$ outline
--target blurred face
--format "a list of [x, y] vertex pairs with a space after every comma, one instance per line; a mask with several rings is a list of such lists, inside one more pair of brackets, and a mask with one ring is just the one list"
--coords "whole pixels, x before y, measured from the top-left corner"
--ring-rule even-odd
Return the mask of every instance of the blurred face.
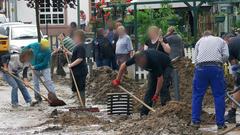
[[79, 35], [74, 35], [73, 39], [76, 44], [77, 46], [77, 44], [82, 42], [81, 37], [80, 39]]
[[146, 66], [147, 62], [146, 57], [145, 56], [141, 56], [135, 59], [136, 63], [139, 67], [144, 68]]
[[152, 30], [148, 31], [148, 36], [150, 39], [154, 39], [158, 38], [159, 34], [158, 36], [158, 33]]
[[121, 29], [118, 29], [117, 32], [120, 37], [124, 35], [125, 35], [125, 30]]
[[115, 29], [116, 29], [120, 26], [122, 26], [122, 23], [118, 22], [115, 24]]
[[33, 57], [29, 54], [24, 54], [20, 57], [20, 61], [23, 63], [30, 62], [32, 58]]
[[75, 31], [77, 29], [74, 27], [70, 27], [69, 30], [71, 32]]

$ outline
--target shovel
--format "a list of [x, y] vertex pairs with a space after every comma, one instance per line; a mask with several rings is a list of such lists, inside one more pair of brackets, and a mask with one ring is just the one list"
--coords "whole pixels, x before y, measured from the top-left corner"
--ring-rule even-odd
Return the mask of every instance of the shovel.
[[157, 111], [155, 110], [151, 107], [138, 98], [126, 89], [122, 86], [121, 85], [117, 86], [122, 90], [127, 93], [139, 102], [144, 106], [150, 110], [150, 111], [155, 112]]
[[240, 128], [240, 123], [237, 124], [233, 127], [229, 128], [222, 132], [218, 133], [218, 135], [224, 135], [230, 132], [235, 130], [236, 129]]
[[[75, 77], [73, 73], [72, 69], [69, 68], [70, 72], [70, 73], [72, 76], [73, 81], [76, 88], [78, 98], [79, 100], [79, 104], [80, 102], [81, 107], [76, 107], [66, 108], [66, 110], [74, 112], [100, 112], [99, 108], [96, 107], [86, 108], [84, 104], [83, 103], [80, 93], [79, 89], [76, 82]], [[70, 61], [67, 54], [66, 53], [65, 51], [64, 53], [67, 60], [67, 63], [70, 64]], [[62, 45], [60, 46], [64, 49], [67, 49]]]
[[45, 99], [46, 100], [47, 100], [51, 107], [52, 105], [52, 101], [50, 100], [46, 97], [37, 91], [31, 86], [26, 86], [24, 83], [24, 81], [18, 77], [8, 71], [7, 71], [2, 68], [2, 71], [7, 74], [19, 81], [24, 84], [25, 86], [31, 88], [29, 89], [35, 92]]
[[[81, 106], [85, 107], [85, 105], [84, 105], [80, 94], [79, 89], [77, 85], [77, 83], [74, 75], [72, 69], [69, 68], [70, 72], [72, 76], [73, 81], [77, 92], [77, 97], [78, 95], [79, 102]], [[65, 56], [67, 60], [67, 63], [70, 64], [69, 58], [68, 57], [66, 53], [64, 51]]]
[[47, 90], [48, 92], [48, 98], [51, 102], [51, 106], [63, 106], [67, 104], [62, 100], [58, 99], [56, 95], [49, 90], [45, 83], [40, 76], [38, 76], [35, 70], [34, 70], [30, 67], [32, 70], [34, 74], [35, 75], [36, 75]]

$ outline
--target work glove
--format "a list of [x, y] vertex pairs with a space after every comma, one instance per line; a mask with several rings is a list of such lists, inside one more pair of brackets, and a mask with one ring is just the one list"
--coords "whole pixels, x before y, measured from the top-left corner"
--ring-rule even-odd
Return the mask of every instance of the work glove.
[[152, 98], [152, 102], [155, 103], [159, 100], [159, 96], [158, 95], [154, 95]]
[[117, 79], [116, 79], [112, 81], [112, 85], [116, 87], [120, 85], [121, 81]]

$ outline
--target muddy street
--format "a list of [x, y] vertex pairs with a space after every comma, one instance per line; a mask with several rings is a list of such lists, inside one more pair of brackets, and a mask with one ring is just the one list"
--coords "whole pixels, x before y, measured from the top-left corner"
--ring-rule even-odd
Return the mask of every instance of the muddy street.
[[[19, 99], [22, 106], [16, 109], [11, 108], [10, 99], [11, 89], [7, 84], [0, 80], [0, 135], [28, 135], [37, 134], [56, 135], [54, 134], [69, 135], [75, 134], [78, 135], [186, 135], [184, 134], [193, 135], [213, 135], [219, 133], [214, 122], [214, 109], [212, 101], [206, 105], [202, 116], [203, 122], [199, 131], [190, 126], [191, 116], [191, 107], [185, 98], [180, 102], [173, 101], [163, 107], [158, 104], [153, 108], [157, 110], [155, 113], [151, 112], [149, 116], [142, 118], [139, 117], [139, 109], [142, 105], [134, 100], [133, 105], [134, 107], [132, 116], [119, 116], [121, 115], [111, 116], [107, 115], [107, 93], [118, 92], [122, 92], [122, 91], [111, 86], [109, 82], [117, 73], [107, 68], [100, 68], [93, 71], [94, 78], [88, 78], [87, 89], [86, 107], [98, 107], [101, 111], [96, 113], [86, 112], [69, 112], [66, 108], [73, 107], [79, 107], [79, 102], [77, 97], [72, 97], [72, 94], [70, 85], [69, 78], [55, 78], [53, 79], [55, 83], [57, 96], [66, 102], [67, 106], [57, 107], [50, 107], [46, 101], [33, 107], [24, 107], [24, 101], [19, 92]], [[123, 86], [133, 93], [142, 100], [146, 85], [137, 83], [133, 80], [126, 77], [123, 80]], [[226, 135], [239, 135], [240, 130], [235, 130]], [[41, 93], [47, 96], [45, 88], [41, 85]], [[30, 91], [31, 96], [34, 97], [32, 91]], [[234, 125], [228, 125], [231, 129]], [[186, 95], [190, 97], [187, 93], [181, 93]], [[240, 121], [239, 116], [236, 121]], [[186, 90], [190, 91], [190, 87]]]
[[[114, 133], [99, 130], [100, 126], [106, 121], [99, 119], [97, 115], [101, 115], [105, 113], [98, 114], [94, 114], [82, 113], [78, 114], [66, 112], [67, 113], [58, 114], [61, 116], [51, 116], [52, 112], [56, 109], [62, 110], [66, 107], [73, 107], [78, 106], [78, 102], [74, 99], [68, 99], [71, 95], [71, 91], [69, 87], [61, 84], [56, 84], [57, 93], [62, 93], [57, 96], [65, 101], [68, 105], [61, 107], [50, 107], [46, 101], [34, 107], [24, 107], [24, 101], [19, 92], [19, 99], [22, 106], [16, 109], [12, 109], [10, 102], [10, 91], [11, 93], [10, 87], [6, 85], [4, 86], [0, 86], [0, 135], [13, 135], [20, 134], [18, 135], [33, 134], [85, 134], [91, 134], [95, 135], [102, 134], [108, 134], [110, 135]], [[42, 93], [46, 93], [43, 87], [42, 89]], [[32, 98], [34, 94], [30, 91]], [[100, 116], [103, 117], [105, 116]]]

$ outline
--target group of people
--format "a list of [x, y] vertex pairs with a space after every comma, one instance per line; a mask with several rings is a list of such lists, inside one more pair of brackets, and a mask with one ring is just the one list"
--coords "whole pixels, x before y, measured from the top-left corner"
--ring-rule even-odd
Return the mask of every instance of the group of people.
[[[11, 103], [13, 108], [19, 107], [18, 96], [18, 89], [20, 90], [25, 100], [26, 104], [25, 106], [32, 106], [38, 104], [42, 102], [42, 98], [40, 94], [40, 86], [39, 81], [42, 75], [44, 79], [44, 82], [40, 81], [45, 85], [51, 94], [56, 94], [54, 84], [51, 78], [50, 65], [51, 56], [59, 50], [51, 51], [48, 39], [41, 39], [40, 42], [33, 43], [25, 47], [18, 52], [14, 52], [10, 54], [6, 54], [1, 56], [1, 71], [3, 74], [3, 79], [12, 87], [11, 96]], [[85, 38], [84, 31], [80, 30], [76, 30], [73, 34], [73, 39], [75, 43], [75, 46], [72, 52], [63, 47], [61, 49], [63, 50], [67, 57], [71, 56], [71, 61], [68, 65], [69, 69], [71, 69], [76, 80], [77, 86], [79, 88], [81, 97], [82, 97], [83, 103], [85, 103], [85, 87], [86, 77], [88, 73], [88, 70], [85, 58], [85, 50], [83, 46]], [[35, 100], [34, 103], [26, 87], [30, 87], [30, 84], [28, 80], [28, 70], [31, 69], [33, 74], [33, 79]], [[73, 82], [72, 89], [73, 93], [76, 94], [76, 87]], [[23, 81], [19, 75], [21, 71], [23, 74]]]
[[[134, 53], [133, 49], [132, 40], [121, 23], [117, 22], [114, 27], [112, 23], [108, 23], [108, 30], [102, 28], [97, 30], [97, 35], [93, 42], [93, 54], [97, 67], [108, 66], [115, 70], [119, 69], [118, 76], [111, 82], [115, 86], [120, 85], [123, 75], [127, 72], [127, 67], [135, 64], [145, 70], [149, 71], [148, 80], [148, 87], [145, 94], [144, 101], [148, 106], [153, 106], [159, 99], [162, 106], [166, 105], [171, 99], [169, 89], [174, 69], [171, 61], [176, 58], [184, 56], [183, 45], [182, 39], [176, 32], [175, 27], [169, 27], [166, 35], [163, 35], [161, 29], [156, 26], [150, 26], [147, 31], [148, 37], [142, 49]], [[235, 90], [240, 89], [240, 66], [238, 62], [240, 54], [240, 50], [239, 46], [240, 40], [240, 36], [231, 35], [227, 34], [222, 38], [213, 35], [211, 31], [205, 31], [195, 46], [195, 69], [193, 83], [192, 108], [192, 126], [199, 128], [201, 120], [202, 104], [203, 98], [209, 85], [211, 86], [215, 104], [216, 122], [218, 129], [222, 129], [226, 128], [225, 121], [232, 122], [236, 122], [236, 111], [237, 107], [234, 103], [225, 119], [224, 117], [225, 109], [225, 96], [226, 86], [224, 77], [223, 64], [229, 61], [232, 66], [233, 75], [235, 79]], [[26, 87], [30, 86], [27, 77], [27, 72], [29, 68], [34, 71], [33, 76], [34, 89], [39, 92], [40, 91], [39, 82], [39, 77], [43, 75], [47, 88], [53, 93], [55, 93], [54, 85], [52, 80], [49, 66], [51, 54], [52, 55], [60, 50], [67, 56], [71, 56], [71, 63], [68, 64], [68, 68], [72, 70], [83, 101], [85, 104], [85, 93], [86, 79], [88, 72], [86, 60], [86, 52], [84, 47], [85, 35], [84, 31], [75, 29], [70, 32], [70, 36], [73, 40], [75, 45], [71, 51], [64, 46], [64, 34], [61, 39], [63, 46], [51, 52], [47, 39], [43, 39], [38, 43], [30, 44], [21, 50], [23, 51], [1, 56], [4, 78], [12, 88], [12, 94], [11, 98], [13, 107], [18, 107], [18, 98], [17, 93], [19, 88], [27, 104], [31, 105], [32, 101]], [[21, 71], [23, 71], [24, 84], [7, 73], [13, 74], [18, 77]], [[143, 106], [141, 110], [141, 116], [148, 115], [149, 109]], [[35, 98], [38, 103], [42, 101], [41, 96], [35, 92]], [[239, 91], [233, 97], [238, 101], [240, 101]], [[73, 82], [72, 87], [72, 91], [76, 93], [76, 87]]]
[[133, 48], [132, 41], [129, 35], [127, 35], [126, 31], [123, 25], [119, 22], [115, 23], [115, 28], [114, 28], [112, 23], [108, 23], [108, 29], [106, 30], [102, 28], [98, 29], [96, 37], [93, 42], [93, 55], [96, 62], [97, 67], [105, 66], [109, 66], [110, 67], [114, 70], [118, 69], [119, 65], [120, 65], [125, 61], [131, 57], [133, 52]]
[[[234, 91], [237, 91], [234, 95], [235, 100], [239, 102], [240, 100], [240, 86], [240, 78], [240, 67], [238, 62], [240, 54], [240, 35], [235, 36], [231, 34], [226, 34], [223, 38], [212, 35], [214, 34], [210, 31], [205, 31], [203, 35], [195, 45], [195, 58], [194, 56], [195, 69], [193, 83], [192, 106], [192, 121], [191, 125], [196, 128], [200, 127], [201, 120], [200, 118], [202, 110], [202, 102], [207, 89], [210, 84], [212, 91], [214, 99], [216, 116], [216, 124], [219, 129], [223, 129], [227, 128], [224, 122], [235, 123], [236, 121], [236, 110], [238, 106], [233, 102], [232, 107], [224, 119], [225, 109], [225, 101], [226, 83], [224, 77], [224, 73], [223, 64], [229, 62], [231, 63], [231, 67], [235, 81]], [[116, 86], [120, 85], [122, 77], [123, 76], [127, 66], [135, 64], [144, 69], [149, 71], [148, 82], [148, 88], [145, 94], [144, 102], [150, 106], [151, 106], [160, 98], [161, 105], [165, 105], [170, 99], [169, 89], [171, 74], [173, 68], [171, 64], [171, 59], [169, 53], [171, 54], [171, 45], [169, 46], [168, 42], [168, 38], [164, 39], [158, 37], [153, 40], [146, 42], [145, 46], [148, 50], [141, 51], [136, 53], [128, 60], [121, 65], [116, 79], [112, 81], [112, 85]], [[141, 112], [141, 116], [149, 114], [148, 113], [150, 110], [143, 106]], [[150, 32], [152, 28], [155, 29], [155, 26], [149, 28]], [[149, 49], [150, 45], [155, 49]], [[174, 51], [182, 52], [179, 49]]]
[[[128, 35], [126, 30], [122, 23], [120, 22], [115, 23], [115, 27], [111, 22], [106, 26], [108, 26], [107, 30], [101, 28], [97, 30], [97, 35], [93, 42], [93, 55], [96, 62], [97, 67], [105, 66], [109, 66], [110, 67], [114, 70], [118, 69], [121, 65], [122, 64], [132, 57], [133, 55], [134, 50], [131, 37]], [[162, 33], [161, 29], [156, 26], [150, 26], [147, 31], [148, 38], [145, 43], [143, 47], [139, 49], [141, 50], [145, 50], [152, 49], [160, 51], [168, 55], [172, 59], [173, 59], [179, 56], [183, 56], [184, 51], [181, 37], [177, 34], [174, 27], [169, 27], [168, 32], [164, 37]]]

